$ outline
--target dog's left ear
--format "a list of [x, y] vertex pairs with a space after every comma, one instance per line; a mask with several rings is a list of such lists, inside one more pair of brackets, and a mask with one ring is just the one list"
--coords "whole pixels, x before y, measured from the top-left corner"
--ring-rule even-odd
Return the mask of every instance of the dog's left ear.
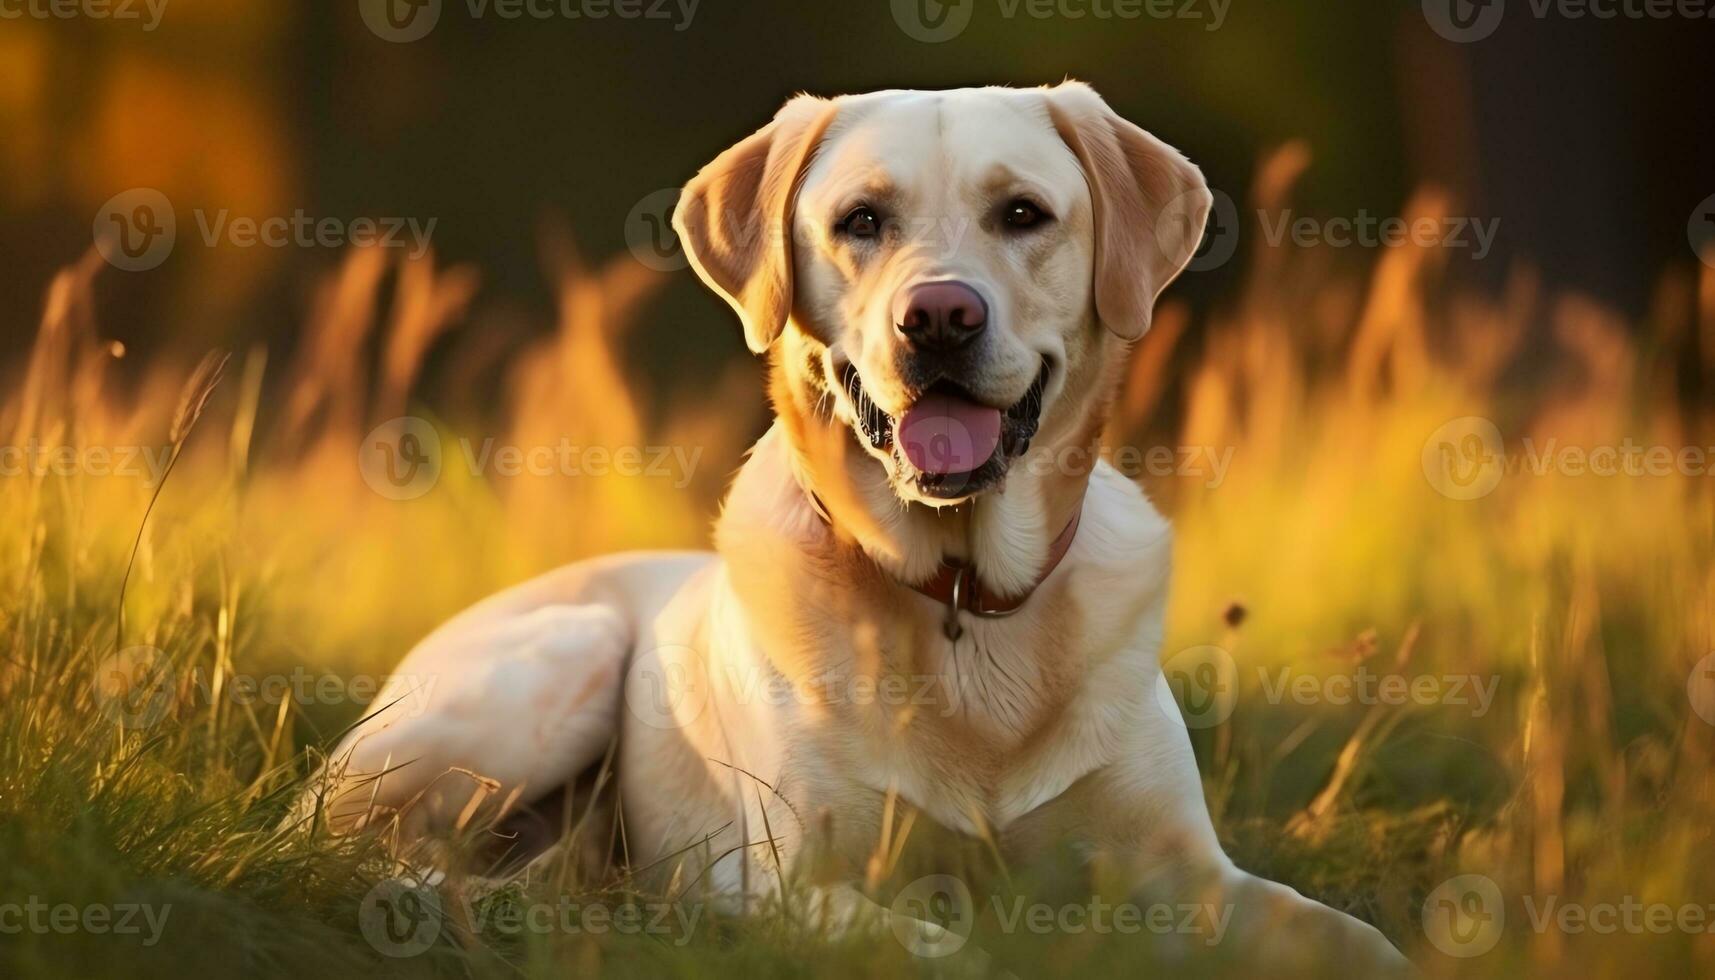
[[833, 115], [833, 101], [802, 94], [784, 105], [769, 124], [721, 154], [687, 184], [673, 213], [673, 226], [697, 274], [739, 313], [751, 351], [762, 354], [781, 333], [791, 312], [793, 293], [792, 223], [794, 202], [803, 172]]
[[1052, 124], [1082, 165], [1093, 201], [1095, 244], [1094, 296], [1097, 315], [1107, 328], [1124, 339], [1137, 340], [1149, 327], [1156, 298], [1180, 273], [1198, 248], [1213, 200], [1200, 170], [1174, 149], [1112, 111], [1095, 91], [1081, 82], [1066, 82], [1045, 92]]

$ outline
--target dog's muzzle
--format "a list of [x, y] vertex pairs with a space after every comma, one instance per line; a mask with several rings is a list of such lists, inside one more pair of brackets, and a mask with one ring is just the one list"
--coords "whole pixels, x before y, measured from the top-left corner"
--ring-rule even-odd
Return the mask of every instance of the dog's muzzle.
[[986, 404], [952, 379], [940, 377], [922, 391], [903, 415], [897, 418], [880, 409], [867, 395], [859, 371], [850, 363], [840, 369], [840, 381], [855, 410], [857, 436], [878, 452], [888, 453], [912, 476], [916, 489], [926, 497], [955, 501], [1000, 484], [1012, 460], [1026, 452], [1038, 429], [1051, 367], [1045, 358], [1034, 382], [1019, 400], [1002, 409]]

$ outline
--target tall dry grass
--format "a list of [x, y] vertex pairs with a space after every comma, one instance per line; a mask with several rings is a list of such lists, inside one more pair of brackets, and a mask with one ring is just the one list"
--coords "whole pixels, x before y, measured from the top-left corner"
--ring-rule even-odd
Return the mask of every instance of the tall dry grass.
[[[1634, 324], [1582, 297], [1550, 294], [1523, 268], [1494, 296], [1459, 286], [1441, 250], [1406, 247], [1369, 255], [1265, 246], [1253, 235], [1243, 291], [1202, 323], [1170, 304], [1139, 351], [1109, 440], [1117, 445], [1230, 447], [1232, 467], [1216, 487], [1201, 475], [1148, 481], [1177, 526], [1177, 564], [1167, 653], [1215, 645], [1235, 664], [1232, 717], [1194, 734], [1218, 824], [1243, 863], [1373, 919], [1438, 973], [1676, 974], [1715, 963], [1709, 935], [1609, 936], [1528, 928], [1520, 900], [1715, 902], [1710, 766], [1715, 730], [1690, 709], [1688, 673], [1715, 645], [1715, 510], [1708, 476], [1598, 477], [1511, 471], [1481, 500], [1449, 500], [1424, 475], [1424, 447], [1446, 421], [1472, 415], [1492, 419], [1511, 451], [1535, 443], [1715, 445], [1715, 272], [1677, 268], [1663, 276], [1651, 316]], [[360, 842], [295, 842], [274, 835], [283, 795], [360, 704], [241, 704], [223, 694], [242, 676], [301, 667], [334, 675], [385, 672], [429, 627], [477, 597], [555, 563], [626, 547], [703, 544], [726, 478], [765, 416], [754, 367], [735, 359], [674, 391], [645, 389], [627, 358], [632, 342], [664, 342], [644, 306], [663, 279], [624, 258], [593, 268], [555, 239], [545, 249], [559, 297], [559, 322], [508, 348], [482, 329], [476, 271], [355, 250], [322, 288], [289, 358], [261, 347], [235, 352], [165, 486], [113, 475], [34, 473], [0, 479], [0, 695], [8, 706], [0, 726], [0, 883], [77, 880], [80, 895], [155, 888], [231, 929], [184, 957], [237, 950], [266, 965], [375, 966], [350, 913], [384, 856]], [[50, 287], [36, 342], [0, 412], [11, 445], [78, 452], [125, 446], [167, 450], [196, 352], [140, 355], [104, 338], [92, 310], [93, 257], [63, 272]], [[460, 437], [512, 445], [682, 446], [702, 451], [689, 479], [479, 476], [457, 462]], [[1380, 673], [1494, 677], [1493, 706], [1301, 704], [1268, 697], [1259, 669], [1336, 676], [1361, 666]], [[1460, 872], [1485, 874], [1508, 896], [1509, 927], [1495, 953], [1455, 962], [1424, 942], [1422, 901], [1438, 883]], [[357, 459], [366, 432], [405, 413], [432, 421], [449, 458], [433, 491], [394, 501], [366, 485]], [[162, 723], [136, 732], [114, 725], [95, 679], [122, 644], [165, 650], [175, 685]], [[1255, 209], [1283, 208], [1309, 156], [1292, 146], [1264, 166], [1251, 193]], [[821, 957], [771, 933], [713, 960], [748, 972]], [[590, 970], [636, 962], [602, 943], [580, 941], [573, 951], [523, 953], [525, 970], [547, 972], [566, 956]], [[1080, 943], [1043, 954], [1054, 969], [1124, 962], [1123, 951]], [[56, 955], [45, 940], [20, 947], [19, 974], [43, 971]], [[1427, 189], [1409, 203], [1410, 215], [1449, 214], [1449, 196]], [[452, 954], [388, 969], [485, 969]], [[95, 947], [82, 965], [109, 966]]]

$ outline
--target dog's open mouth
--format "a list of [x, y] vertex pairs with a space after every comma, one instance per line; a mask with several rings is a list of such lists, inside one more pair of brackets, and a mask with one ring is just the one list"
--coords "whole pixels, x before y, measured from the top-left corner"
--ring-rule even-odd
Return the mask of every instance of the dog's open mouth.
[[841, 369], [841, 381], [855, 409], [857, 435], [876, 450], [890, 453], [913, 473], [916, 489], [926, 497], [951, 500], [968, 496], [999, 484], [1012, 460], [1024, 453], [1038, 430], [1051, 365], [1045, 358], [1034, 382], [1019, 400], [1003, 410], [980, 402], [963, 387], [947, 379], [939, 380], [920, 393], [909, 409], [897, 419], [880, 409], [868, 396], [856, 367], [848, 364]]

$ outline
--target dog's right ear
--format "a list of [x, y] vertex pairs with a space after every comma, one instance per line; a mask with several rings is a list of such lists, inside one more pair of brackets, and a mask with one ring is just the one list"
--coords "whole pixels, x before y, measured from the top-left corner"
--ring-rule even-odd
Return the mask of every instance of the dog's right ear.
[[697, 274], [739, 313], [750, 350], [763, 353], [781, 333], [792, 309], [793, 285], [792, 225], [794, 204], [802, 175], [834, 114], [833, 101], [802, 94], [784, 105], [769, 124], [721, 154], [686, 185], [672, 216], [675, 230]]

